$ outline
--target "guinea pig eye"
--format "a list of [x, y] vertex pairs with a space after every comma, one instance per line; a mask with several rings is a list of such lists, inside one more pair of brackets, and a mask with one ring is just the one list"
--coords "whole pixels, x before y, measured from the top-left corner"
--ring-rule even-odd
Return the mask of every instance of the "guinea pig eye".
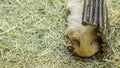
[[80, 41], [76, 40], [74, 40], [73, 43], [73, 45], [80, 46]]
[[78, 40], [77, 45], [80, 46], [80, 41], [79, 42]]
[[90, 41], [90, 45], [94, 44], [93, 43], [93, 41]]

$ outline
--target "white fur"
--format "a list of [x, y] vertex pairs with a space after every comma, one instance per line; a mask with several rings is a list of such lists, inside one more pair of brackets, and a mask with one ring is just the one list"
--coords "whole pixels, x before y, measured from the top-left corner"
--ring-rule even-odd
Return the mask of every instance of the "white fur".
[[79, 47], [75, 45], [71, 45], [75, 48], [74, 52], [75, 52], [79, 55], [84, 57], [85, 56], [87, 57], [92, 55], [99, 51], [98, 47], [99, 49], [99, 43], [95, 41], [94, 41], [92, 46], [90, 45], [90, 41], [94, 40], [98, 37], [93, 33], [95, 32], [93, 32], [95, 28], [91, 26], [83, 26], [82, 23], [82, 18], [83, 6], [84, 0], [69, 0], [67, 7], [70, 11], [70, 15], [69, 13], [67, 20], [69, 23], [68, 22], [68, 27], [66, 31], [66, 34], [71, 38], [69, 39], [73, 39], [73, 37], [77, 38], [78, 41], [80, 41], [80, 45]]

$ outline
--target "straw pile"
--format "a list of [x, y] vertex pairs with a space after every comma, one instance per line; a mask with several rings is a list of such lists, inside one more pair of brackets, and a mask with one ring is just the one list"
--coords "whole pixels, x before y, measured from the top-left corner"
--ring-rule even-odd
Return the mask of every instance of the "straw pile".
[[119, 0], [107, 0], [108, 9], [109, 13], [109, 25], [107, 25], [107, 32], [108, 46], [109, 46], [108, 50], [108, 54], [104, 57], [102, 61], [92, 58], [81, 58], [75, 57], [70, 55], [68, 51], [65, 47], [66, 43], [65, 42], [64, 31], [65, 33], [66, 25], [67, 23], [65, 18], [67, 15], [67, 10], [66, 8], [67, 0], [0, 0], [0, 68], [78, 68], [87, 67], [91, 68], [95, 67], [102, 68], [119, 68], [120, 66], [120, 18], [120, 4], [119, 6], [120, 2]]

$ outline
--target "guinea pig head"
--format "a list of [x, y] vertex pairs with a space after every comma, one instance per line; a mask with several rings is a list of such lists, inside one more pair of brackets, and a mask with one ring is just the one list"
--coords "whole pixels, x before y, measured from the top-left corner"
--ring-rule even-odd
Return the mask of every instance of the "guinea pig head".
[[82, 57], [89, 57], [95, 54], [99, 51], [100, 47], [99, 37], [97, 35], [95, 31], [92, 27], [87, 27], [83, 29], [87, 29], [83, 31], [81, 29], [80, 32], [76, 31], [73, 31], [72, 35], [69, 36], [70, 40], [71, 38], [72, 47], [74, 48], [73, 52]]

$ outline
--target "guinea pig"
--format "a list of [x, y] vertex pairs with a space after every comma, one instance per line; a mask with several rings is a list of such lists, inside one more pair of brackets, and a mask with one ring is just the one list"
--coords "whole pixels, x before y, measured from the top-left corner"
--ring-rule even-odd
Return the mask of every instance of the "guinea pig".
[[69, 46], [67, 47], [72, 47], [69, 49], [72, 49], [72, 52], [77, 54], [78, 55], [82, 57], [89, 57], [97, 53], [100, 49], [100, 44], [98, 40], [99, 38], [97, 35], [95, 30], [96, 28], [92, 26], [86, 26], [82, 25], [82, 15], [84, 0], [70, 0], [67, 5], [67, 7], [70, 12], [70, 13], [67, 18], [68, 23], [66, 31], [66, 36], [67, 34], [69, 41], [70, 39], [70, 43], [66, 44]]

